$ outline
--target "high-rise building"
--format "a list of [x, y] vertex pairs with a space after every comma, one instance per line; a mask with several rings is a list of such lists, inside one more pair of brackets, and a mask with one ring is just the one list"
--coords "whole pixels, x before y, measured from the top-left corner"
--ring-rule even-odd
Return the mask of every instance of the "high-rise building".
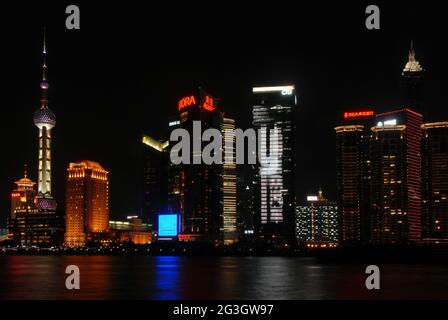
[[167, 209], [168, 203], [168, 181], [169, 141], [156, 140], [148, 136], [144, 135], [142, 141], [144, 145], [143, 154], [143, 213], [144, 220], [156, 229], [156, 215], [158, 211]]
[[424, 242], [437, 243], [448, 242], [448, 122], [437, 122], [433, 123], [427, 123], [422, 125], [422, 239]]
[[181, 171], [181, 188], [183, 210], [182, 221], [182, 233], [179, 237], [183, 240], [202, 240], [216, 242], [223, 242], [222, 195], [222, 178], [223, 164], [206, 164], [202, 162], [202, 150], [207, 143], [200, 141], [204, 130], [213, 128], [220, 132], [223, 119], [222, 113], [217, 109], [217, 99], [201, 89], [198, 94], [191, 94], [179, 100], [178, 108], [180, 121], [180, 127], [188, 131], [190, 136], [190, 157], [191, 163], [178, 165]]
[[221, 131], [223, 138], [223, 158], [222, 189], [223, 200], [222, 206], [223, 210], [222, 211], [223, 229], [222, 231], [225, 245], [237, 242], [238, 238], [237, 229], [237, 196], [236, 192], [237, 186], [236, 172], [235, 137], [235, 121], [232, 119], [224, 117], [222, 122]]
[[370, 238], [370, 194], [371, 172], [370, 149], [370, 138], [371, 134], [370, 129], [374, 112], [373, 110], [359, 110], [357, 111], [344, 112], [343, 121], [342, 125], [335, 128], [336, 134], [336, 153], [337, 175], [337, 190], [338, 198], [337, 202], [339, 219], [339, 243], [343, 245], [357, 245], [368, 242]]
[[319, 190], [318, 195], [313, 195], [307, 196], [306, 204], [304, 205], [297, 206], [296, 211], [296, 232], [299, 242], [306, 244], [309, 247], [334, 247], [337, 245], [339, 238], [339, 221], [337, 207], [336, 203], [327, 200], [323, 196], [322, 190]]
[[421, 237], [421, 164], [420, 148], [422, 115], [409, 109], [402, 109], [376, 115], [376, 125], [371, 128], [373, 134], [371, 150], [372, 170], [371, 221], [372, 241], [376, 243], [393, 244], [399, 244], [420, 241]]
[[400, 100], [399, 102], [403, 107], [412, 109], [421, 112], [423, 111], [422, 104], [422, 79], [424, 70], [420, 64], [416, 59], [415, 52], [413, 46], [412, 41], [408, 56], [408, 60], [403, 70], [401, 75], [400, 92]]
[[[157, 140], [144, 134], [142, 142], [143, 146], [142, 154], [143, 156], [143, 181], [142, 214], [143, 220], [151, 225], [151, 231], [157, 232], [158, 228], [157, 223], [158, 223], [157, 214], [163, 212], [179, 213], [181, 218], [181, 228], [182, 230], [184, 213], [183, 206], [183, 173], [182, 166], [175, 164], [170, 161], [170, 152], [171, 146], [169, 140]], [[168, 125], [169, 129], [173, 130], [180, 127], [180, 121], [170, 121]]]
[[253, 107], [253, 126], [258, 132], [259, 175], [260, 205], [257, 221], [256, 233], [263, 241], [275, 244], [295, 244], [295, 207], [294, 194], [295, 152], [294, 138], [295, 124], [295, 110], [297, 103], [297, 99], [294, 86], [253, 87], [254, 102]]
[[108, 229], [109, 223], [109, 173], [98, 163], [86, 160], [76, 163], [70, 163], [67, 173], [66, 194], [66, 225], [65, 244], [70, 247], [76, 247], [83, 246], [97, 234], [105, 233]]

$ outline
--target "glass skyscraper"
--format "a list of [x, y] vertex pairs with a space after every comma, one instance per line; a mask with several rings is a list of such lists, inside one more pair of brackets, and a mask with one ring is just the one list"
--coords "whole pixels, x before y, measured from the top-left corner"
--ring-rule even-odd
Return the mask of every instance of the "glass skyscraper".
[[295, 152], [294, 140], [295, 122], [294, 116], [297, 100], [294, 86], [253, 87], [254, 102], [253, 107], [253, 126], [258, 131], [257, 141], [259, 172], [260, 209], [256, 221], [256, 234], [264, 241], [275, 244], [295, 243], [294, 227], [295, 205], [294, 197], [295, 193], [294, 182]]

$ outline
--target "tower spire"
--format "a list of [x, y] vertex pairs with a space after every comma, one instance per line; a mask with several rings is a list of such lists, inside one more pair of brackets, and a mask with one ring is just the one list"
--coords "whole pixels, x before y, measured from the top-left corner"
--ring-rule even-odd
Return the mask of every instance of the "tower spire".
[[42, 79], [40, 83], [41, 93], [41, 105], [39, 109], [35, 111], [33, 119], [35, 124], [39, 130], [38, 177], [38, 210], [56, 210], [56, 203], [52, 196], [51, 190], [52, 185], [51, 156], [51, 131], [56, 124], [56, 118], [52, 110], [48, 106], [47, 91], [49, 87], [47, 76], [47, 60], [46, 33], [44, 28], [42, 52]]
[[48, 108], [47, 89], [48, 91], [49, 85], [49, 84], [47, 80], [47, 63], [46, 58], [47, 58], [46, 37], [46, 28], [44, 27], [43, 37], [42, 64], [42, 79], [40, 84], [41, 92], [41, 109], [45, 109]]
[[402, 74], [403, 75], [410, 72], [412, 73], [415, 72], [419, 72], [423, 71], [423, 69], [420, 64], [419, 61], [416, 60], [414, 47], [413, 44], [413, 40], [411, 40], [410, 47], [408, 55], [408, 61], [406, 64]]

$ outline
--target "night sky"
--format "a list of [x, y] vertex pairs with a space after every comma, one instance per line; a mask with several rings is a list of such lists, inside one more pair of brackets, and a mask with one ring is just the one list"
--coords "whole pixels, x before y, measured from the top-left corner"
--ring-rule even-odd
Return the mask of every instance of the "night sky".
[[295, 5], [279, 2], [272, 6], [255, 9], [255, 3], [243, 6], [237, 2], [214, 8], [204, 4], [186, 9], [170, 2], [166, 7], [142, 6], [140, 2], [105, 2], [94, 7], [90, 4], [78, 2], [81, 12], [81, 30], [65, 29], [65, 5], [49, 1], [37, 5], [20, 4], [13, 8], [2, 7], [0, 25], [2, 46], [1, 87], [1, 123], [2, 151], [0, 171], [0, 225], [4, 225], [10, 209], [10, 195], [15, 181], [22, 177], [24, 163], [28, 164], [30, 178], [37, 180], [37, 130], [32, 121], [33, 113], [40, 105], [41, 50], [43, 27], [47, 26], [49, 105], [56, 115], [58, 123], [53, 131], [53, 192], [60, 206], [64, 206], [65, 188], [65, 171], [69, 162], [86, 159], [97, 161], [111, 172], [111, 218], [118, 218], [137, 213], [139, 208], [141, 170], [139, 164], [141, 133], [158, 138], [167, 138], [167, 122], [176, 115], [177, 100], [200, 86], [220, 99], [220, 109], [237, 120], [237, 127], [248, 128], [251, 124], [251, 88], [255, 85], [295, 84], [300, 104], [297, 114], [297, 196], [299, 200], [321, 187], [330, 199], [336, 198], [334, 126], [338, 124], [342, 111], [371, 106], [379, 112], [395, 108], [400, 74], [406, 61], [411, 38], [414, 42], [417, 58], [426, 70], [424, 92], [429, 120], [448, 120], [444, 89], [447, 66], [445, 18], [438, 2], [424, 7], [396, 2], [381, 5], [381, 30], [370, 31], [365, 28], [365, 8], [369, 3], [339, 1], [335, 4]]

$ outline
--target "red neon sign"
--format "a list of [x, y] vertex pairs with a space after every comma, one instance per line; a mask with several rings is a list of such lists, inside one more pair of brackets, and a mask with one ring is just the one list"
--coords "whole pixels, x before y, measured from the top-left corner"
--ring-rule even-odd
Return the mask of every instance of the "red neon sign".
[[344, 118], [347, 119], [352, 118], [369, 117], [374, 115], [374, 111], [370, 110], [368, 111], [364, 111], [348, 112], [344, 112]]
[[183, 98], [179, 100], [178, 105], [178, 110], [180, 111], [183, 109], [192, 105], [196, 105], [195, 97], [192, 95], [193, 96], [188, 96]]
[[212, 111], [215, 110], [214, 103], [214, 99], [211, 97], [207, 95], [205, 97], [205, 102], [203, 104], [203, 108], [208, 111]]

